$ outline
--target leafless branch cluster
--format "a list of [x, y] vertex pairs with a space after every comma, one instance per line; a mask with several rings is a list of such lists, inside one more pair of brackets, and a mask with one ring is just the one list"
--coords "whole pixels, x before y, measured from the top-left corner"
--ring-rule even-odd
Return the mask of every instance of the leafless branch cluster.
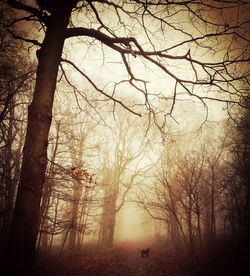
[[[202, 1], [69, 1], [73, 5], [78, 2], [71, 17], [71, 23], [67, 30], [62, 33], [65, 39], [74, 38], [75, 44], [78, 38], [80, 43], [85, 43], [90, 51], [95, 47], [103, 49], [103, 65], [109, 54], [109, 49], [114, 50], [114, 61], [121, 64], [121, 70], [127, 71], [127, 77], [120, 76], [118, 80], [113, 80], [113, 89], [105, 84], [99, 87], [89, 74], [87, 68], [83, 69], [79, 62], [63, 58], [62, 62], [68, 64], [98, 92], [108, 99], [137, 115], [144, 113], [141, 106], [145, 107], [151, 120], [160, 128], [164, 128], [167, 117], [173, 115], [176, 101], [190, 97], [203, 103], [205, 109], [210, 100], [225, 102], [229, 112], [231, 104], [238, 104], [245, 108], [244, 99], [248, 93], [249, 85], [249, 72], [248, 68], [249, 56], [249, 33], [247, 12], [250, 4], [246, 1], [210, 1], [206, 4]], [[7, 27], [15, 37], [20, 38], [13, 30], [13, 26], [21, 21], [29, 21], [36, 18], [44, 29], [49, 24], [50, 16], [57, 8], [47, 1], [34, 1], [33, 6], [19, 1], [4, 1], [8, 4], [18, 10], [23, 10], [31, 16], [19, 16]], [[126, 89], [133, 90], [143, 96], [143, 101], [134, 94], [138, 107], [128, 105], [119, 95], [125, 83], [129, 85]], [[155, 80], [145, 78], [138, 73], [137, 64], [143, 65], [155, 73]], [[150, 83], [165, 75], [169, 87], [152, 90]], [[62, 65], [63, 74], [66, 80], [72, 85], [71, 81]], [[25, 41], [34, 43], [34, 39], [24, 36]], [[81, 93], [81, 89], [74, 85], [74, 90]]]

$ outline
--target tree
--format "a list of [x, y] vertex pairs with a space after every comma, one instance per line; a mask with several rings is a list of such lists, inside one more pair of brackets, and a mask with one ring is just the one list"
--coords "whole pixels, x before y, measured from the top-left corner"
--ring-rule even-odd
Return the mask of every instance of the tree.
[[74, 252], [77, 248], [77, 243], [79, 246], [79, 238], [77, 242], [78, 227], [80, 220], [80, 200], [84, 190], [84, 193], [82, 205], [86, 205], [86, 197], [89, 192], [87, 191], [92, 187], [93, 189], [94, 178], [92, 173], [90, 173], [84, 165], [84, 158], [88, 159], [83, 153], [84, 147], [86, 151], [86, 143], [87, 137], [91, 134], [91, 130], [93, 131], [95, 125], [91, 125], [90, 122], [85, 121], [84, 124], [82, 121], [80, 128], [80, 132], [77, 136], [72, 129], [71, 147], [70, 150], [73, 162], [83, 165], [76, 167], [72, 167], [72, 173], [74, 177], [73, 192], [72, 216], [71, 221], [71, 229], [69, 239], [69, 248]]
[[[67, 244], [72, 252], [79, 249], [84, 236], [84, 225], [87, 220], [86, 214], [90, 204], [90, 197], [94, 188], [94, 178], [88, 167], [89, 162], [88, 157], [89, 152], [93, 155], [96, 145], [92, 144], [90, 137], [97, 123], [91, 119], [90, 115], [81, 116], [77, 116], [69, 110], [62, 112], [58, 111], [62, 108], [55, 105], [54, 114], [49, 140], [49, 165], [47, 166], [46, 177], [44, 185], [40, 216], [41, 221], [37, 248], [43, 251], [51, 250], [55, 236], [65, 233], [61, 250], [61, 253]], [[63, 201], [69, 205], [64, 210], [64, 206]]]
[[158, 204], [160, 208], [167, 209], [164, 213], [169, 223], [168, 224], [171, 238], [176, 248], [179, 248], [182, 241], [189, 253], [193, 256], [195, 251], [196, 243], [201, 244], [201, 208], [202, 210], [200, 190], [201, 181], [204, 169], [204, 162], [205, 156], [202, 154], [197, 154], [195, 151], [198, 147], [196, 146], [194, 152], [190, 148], [178, 149], [178, 145], [175, 145], [175, 151], [173, 148], [172, 152], [167, 151], [167, 156], [163, 159], [162, 172], [158, 173], [162, 176], [159, 179], [159, 185], [156, 184], [155, 190], [159, 187], [159, 191], [157, 191], [157, 197], [160, 204]]
[[[227, 214], [231, 227], [231, 231], [234, 237], [239, 238], [247, 238], [250, 230], [250, 209], [249, 205], [250, 199], [250, 185], [249, 162], [250, 158], [249, 143], [249, 135], [250, 137], [249, 128], [250, 124], [249, 117], [249, 109], [248, 109], [242, 111], [237, 108], [232, 110], [232, 116], [235, 121], [230, 121], [227, 127], [231, 130], [231, 134], [228, 138], [229, 147], [230, 151], [228, 160], [227, 181], [225, 188], [225, 200], [224, 205], [227, 210]], [[249, 105], [249, 96], [244, 98], [244, 104]]]
[[[21, 52], [24, 50], [23, 44], [13, 39], [4, 27], [0, 26], [0, 107], [0, 169], [0, 199], [1, 203], [0, 212], [0, 248], [3, 249], [3, 244], [7, 241], [10, 229], [15, 201], [16, 191], [20, 171], [23, 141], [24, 139], [27, 115], [27, 112], [23, 112], [23, 108], [25, 110], [30, 99], [30, 93], [33, 81], [32, 77], [34, 73], [32, 66]], [[4, 9], [2, 3], [0, 6], [0, 20], [5, 16], [12, 16], [9, 11]], [[14, 54], [18, 48], [19, 53]]]
[[[39, 48], [37, 52], [38, 61], [35, 88], [32, 101], [28, 111], [28, 124], [23, 155], [23, 160], [9, 245], [10, 256], [20, 263], [15, 266], [18, 270], [22, 269], [27, 276], [34, 267], [35, 253], [35, 247], [39, 218], [40, 202], [42, 194], [47, 158], [48, 135], [51, 122], [53, 101], [59, 65], [62, 62], [72, 67], [83, 77], [88, 80], [95, 89], [109, 100], [114, 101], [114, 108], [117, 103], [138, 116], [143, 105], [149, 115], [149, 123], [155, 123], [163, 132], [166, 121], [166, 116], [172, 115], [174, 106], [178, 99], [183, 99], [183, 91], [189, 97], [196, 98], [206, 104], [205, 100], [214, 99], [219, 101], [239, 103], [244, 89], [248, 86], [245, 64], [249, 60], [247, 46], [249, 39], [246, 16], [249, 3], [245, 1], [211, 1], [207, 4], [202, 1], [149, 1], [79, 1], [75, 0], [51, 1], [43, 0], [31, 1], [3, 0], [4, 4], [18, 11], [16, 17], [10, 22], [5, 22], [5, 26], [14, 37], [34, 44]], [[112, 60], [122, 62], [125, 69], [122, 74], [127, 76], [120, 81], [115, 80], [112, 90], [107, 86], [103, 89], [99, 88], [87, 74], [71, 61], [62, 58], [64, 42], [74, 37], [85, 37], [85, 43], [91, 47], [93, 41], [97, 50], [99, 46], [113, 50]], [[44, 31], [43, 42], [37, 42], [38, 33], [29, 32], [28, 36], [22, 36], [15, 30], [15, 26], [21, 22], [25, 22], [25, 26], [35, 22], [34, 29]], [[119, 93], [126, 83], [131, 85], [131, 91], [138, 92], [137, 105], [127, 106], [123, 98]], [[168, 81], [162, 85], [172, 91], [172, 94], [161, 89], [153, 89], [147, 81], [155, 79], [154, 72], [159, 77], [163, 77]], [[153, 72], [145, 81], [136, 72], [138, 63], [143, 66], [144, 62]], [[233, 22], [232, 9], [237, 9], [237, 22]], [[190, 19], [188, 24], [179, 20], [184, 16]], [[181, 74], [180, 69], [171, 65], [178, 65], [183, 69], [189, 70]], [[242, 82], [245, 88], [238, 89], [237, 82]], [[114, 20], [106, 21], [107, 14], [111, 14]], [[173, 36], [168, 32], [173, 30]], [[143, 38], [138, 36], [143, 32]], [[67, 78], [64, 70], [63, 75]], [[212, 62], [209, 57], [213, 58]]]
[[[132, 188], [136, 180], [142, 171], [142, 169], [137, 166], [148, 145], [148, 141], [138, 130], [142, 125], [133, 126], [131, 117], [125, 117], [126, 115], [120, 109], [120, 113], [116, 112], [115, 130], [114, 130], [106, 137], [107, 141], [101, 149], [103, 158], [100, 162], [102, 168], [101, 173], [103, 180], [104, 189], [103, 212], [100, 226], [99, 241], [99, 247], [112, 247], [114, 239], [115, 232], [116, 216], [123, 206], [127, 195]], [[110, 139], [113, 143], [109, 143]]]
[[165, 226], [169, 234], [170, 241], [176, 249], [185, 248], [192, 257], [196, 257], [200, 250], [209, 248], [215, 241], [218, 233], [222, 233], [224, 211], [221, 207], [219, 199], [222, 197], [224, 188], [224, 181], [223, 181], [226, 163], [225, 161], [227, 154], [225, 147], [225, 139], [218, 141], [213, 141], [208, 138], [207, 133], [203, 143], [197, 140], [202, 137], [190, 139], [190, 135], [184, 136], [165, 146], [162, 156], [155, 173], [156, 176], [155, 183], [144, 190], [138, 196], [138, 200], [141, 206], [151, 215], [153, 219], [165, 222]]

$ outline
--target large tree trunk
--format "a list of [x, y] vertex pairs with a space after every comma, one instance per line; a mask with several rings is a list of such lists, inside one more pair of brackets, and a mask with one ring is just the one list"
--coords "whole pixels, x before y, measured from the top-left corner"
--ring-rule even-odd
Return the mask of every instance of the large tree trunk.
[[178, 222], [175, 215], [172, 214], [172, 211], [169, 215], [169, 227], [171, 238], [172, 241], [176, 250], [180, 249], [181, 245], [180, 231]]
[[103, 248], [111, 247], [113, 246], [114, 234], [115, 225], [116, 211], [116, 201], [117, 193], [112, 190], [112, 188], [111, 187], [111, 191], [107, 191], [105, 192], [105, 196], [103, 210], [103, 216], [100, 231], [100, 242], [99, 246]]
[[23, 153], [23, 160], [19, 185], [8, 247], [8, 258], [9, 262], [7, 261], [9, 272], [12, 268], [10, 275], [34, 275], [35, 265], [35, 249], [39, 220], [40, 205], [47, 162], [47, 157], [48, 135], [51, 123], [53, 102], [57, 76], [60, 61], [64, 42], [64, 36], [63, 31], [67, 28], [72, 8], [69, 1], [63, 1], [58, 6], [57, 10], [50, 16], [44, 40], [41, 49], [39, 50], [35, 89], [32, 102], [28, 111], [28, 122], [26, 138]]

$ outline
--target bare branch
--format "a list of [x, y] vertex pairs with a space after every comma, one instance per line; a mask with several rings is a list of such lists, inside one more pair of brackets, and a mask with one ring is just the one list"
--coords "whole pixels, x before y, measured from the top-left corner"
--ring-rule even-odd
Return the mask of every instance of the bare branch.
[[120, 104], [123, 107], [130, 112], [137, 116], [141, 117], [141, 114], [138, 113], [131, 109], [127, 106], [121, 101], [108, 94], [101, 89], [97, 87], [95, 83], [84, 73], [72, 62], [66, 59], [61, 59], [61, 61], [69, 64], [81, 74], [85, 78], [86, 78], [95, 89], [97, 91], [104, 95], [104, 96], [108, 98], [116, 103]]

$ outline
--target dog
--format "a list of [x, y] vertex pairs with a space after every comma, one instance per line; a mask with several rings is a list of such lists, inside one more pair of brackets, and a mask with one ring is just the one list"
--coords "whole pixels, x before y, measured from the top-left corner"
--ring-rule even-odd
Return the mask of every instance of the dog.
[[141, 252], [141, 257], [149, 257], [150, 249], [148, 248], [144, 249], [139, 249], [137, 250]]

